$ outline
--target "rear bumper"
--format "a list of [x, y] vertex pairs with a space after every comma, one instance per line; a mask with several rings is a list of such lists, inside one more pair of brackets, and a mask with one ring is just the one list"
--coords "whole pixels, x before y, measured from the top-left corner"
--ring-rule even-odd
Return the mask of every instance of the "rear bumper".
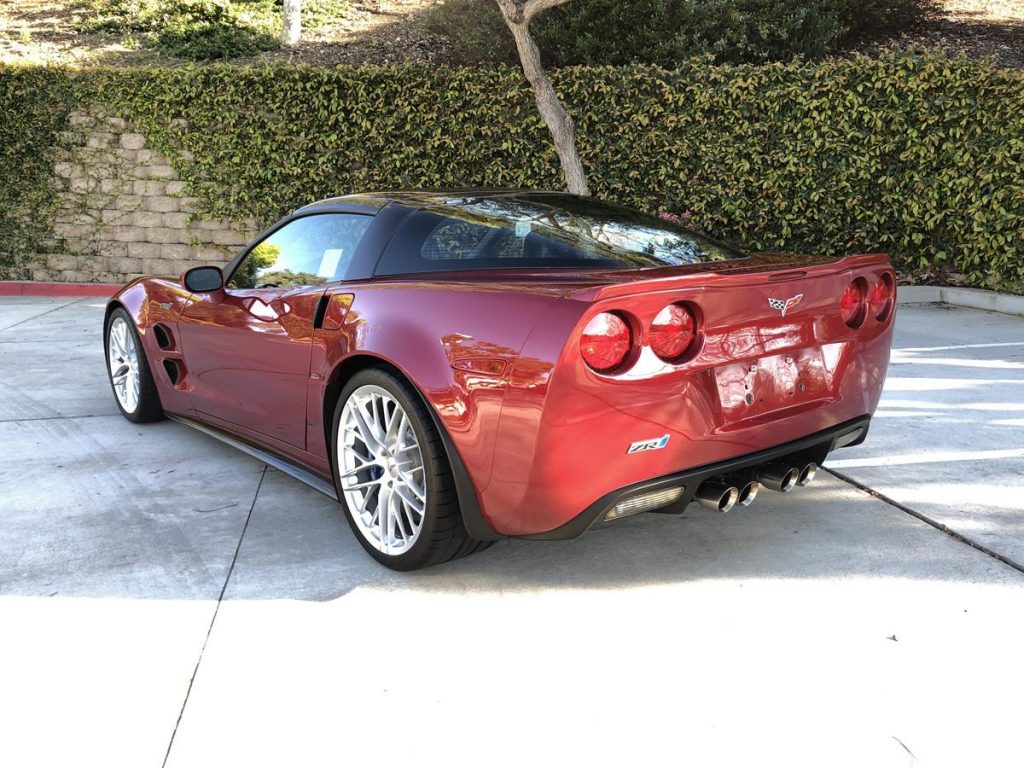
[[[806, 440], [875, 413], [888, 364], [892, 328], [891, 323], [869, 338], [852, 337], [817, 345], [809, 338], [774, 353], [767, 358], [790, 357], [798, 369], [795, 373], [765, 363], [765, 355], [744, 354], [736, 347], [728, 364], [713, 367], [687, 366], [660, 374], [604, 380], [583, 370], [577, 349], [566, 350], [545, 386], [517, 386], [513, 378], [503, 401], [489, 482], [475, 483], [481, 514], [496, 535], [525, 537], [544, 536], [573, 525], [581, 510], [590, 510], [611, 494], [657, 478], [674, 476], [685, 469], [720, 466], [782, 446]], [[629, 451], [637, 441], [659, 441], [657, 450]], [[818, 348], [818, 366], [806, 361], [806, 350]], [[808, 381], [807, 392], [793, 385]]]
[[858, 444], [865, 439], [870, 423], [870, 416], [865, 415], [802, 438], [767, 449], [631, 484], [606, 494], [566, 523], [550, 531], [517, 537], [535, 540], [559, 540], [577, 537], [603, 519], [606, 513], [620, 502], [641, 494], [659, 490], [680, 487], [684, 489], [681, 498], [670, 506], [656, 511], [681, 513], [703, 481], [716, 476], [741, 474], [758, 466], [787, 456], [798, 455], [805, 460], [819, 463], [835, 448]]

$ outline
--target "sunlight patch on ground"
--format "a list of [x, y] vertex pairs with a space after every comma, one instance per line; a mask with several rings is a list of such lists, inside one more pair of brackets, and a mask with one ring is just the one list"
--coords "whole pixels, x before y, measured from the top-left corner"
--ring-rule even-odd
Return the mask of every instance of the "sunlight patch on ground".
[[885, 386], [886, 392], [938, 391], [980, 389], [996, 384], [1001, 385], [1019, 385], [1024, 384], [1024, 380], [1018, 379], [973, 379], [951, 378], [919, 378], [890, 376], [886, 378]]
[[[223, 607], [199, 675], [176, 739], [169, 767], [224, 764], [314, 765], [330, 754], [349, 764], [379, 764], [379, 739], [344, 738], [365, 723], [367, 712], [387, 712], [411, 743], [429, 743], [440, 721], [459, 723], [460, 755], [473, 754], [493, 738], [507, 737], [508, 722], [530, 737], [507, 739], [485, 761], [496, 766], [526, 765], [540, 753], [547, 764], [642, 765], [686, 764], [709, 765], [759, 765], [767, 754], [786, 754], [788, 765], [903, 766], [912, 764], [894, 735], [926, 764], [986, 764], [1012, 745], [1017, 709], [991, 694], [995, 678], [1010, 691], [1020, 684], [1021, 669], [1006, 663], [1024, 638], [1022, 616], [1008, 608], [1021, 598], [1019, 587], [906, 579], [718, 579], [620, 589], [502, 590], [501, 595], [443, 594], [443, 576], [434, 590], [363, 587], [329, 603], [233, 602]], [[970, 675], [950, 672], [950, 661], [969, 653]], [[974, 654], [979, 637], [986, 637], [986, 653]]]
[[1004, 402], [1000, 403], [990, 402], [950, 404], [928, 401], [919, 401], [896, 399], [889, 399], [883, 395], [882, 408], [913, 409], [934, 411], [949, 410], [969, 410], [998, 412], [1007, 411], [1024, 411], [1024, 403], [1016, 402]]
[[927, 358], [901, 354], [894, 351], [889, 365], [925, 365], [991, 369], [1024, 370], [1024, 363], [1010, 361], [960, 358]]
[[892, 350], [893, 354], [914, 353], [923, 353], [941, 351], [948, 351], [968, 349], [1000, 348], [1003, 347], [1020, 347], [1024, 348], [1024, 341], [1016, 342], [1006, 342], [984, 343], [941, 346], [929, 347], [919, 347], [895, 348]]
[[1001, 459], [1024, 457], [1024, 448], [1013, 448], [982, 451], [942, 451], [912, 454], [908, 453], [897, 455], [869, 457], [853, 459], [840, 459], [827, 461], [827, 466], [834, 469], [875, 466], [879, 467], [918, 464]]
[[1024, 23], [1024, 3], [1020, 0], [944, 0], [943, 4], [947, 12], [955, 16], [962, 16], [978, 22], [995, 23]]

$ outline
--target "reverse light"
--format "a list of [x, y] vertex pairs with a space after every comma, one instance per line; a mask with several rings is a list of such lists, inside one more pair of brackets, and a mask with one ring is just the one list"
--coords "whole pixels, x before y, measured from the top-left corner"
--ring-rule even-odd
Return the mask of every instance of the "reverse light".
[[886, 321], [891, 313], [894, 302], [895, 288], [892, 276], [888, 273], [883, 273], [879, 279], [872, 288], [869, 299], [870, 310], [872, 315], [880, 322]]
[[644, 493], [621, 501], [605, 514], [604, 520], [609, 521], [663, 507], [676, 501], [681, 497], [684, 490], [683, 486]]
[[859, 427], [834, 439], [831, 450], [847, 446], [855, 443], [862, 439], [864, 435], [864, 427]]
[[863, 323], [867, 313], [867, 282], [862, 278], [858, 277], [848, 285], [840, 299], [840, 313], [844, 322], [851, 328], [859, 328]]
[[581, 354], [587, 365], [597, 372], [609, 372], [621, 365], [629, 353], [632, 345], [632, 333], [628, 323], [619, 315], [609, 312], [602, 312], [591, 319], [584, 328], [581, 340]]
[[690, 346], [694, 339], [696, 331], [696, 321], [691, 311], [681, 304], [670, 304], [662, 309], [652, 322], [649, 331], [649, 342], [652, 349], [663, 360], [672, 361], [680, 357]]

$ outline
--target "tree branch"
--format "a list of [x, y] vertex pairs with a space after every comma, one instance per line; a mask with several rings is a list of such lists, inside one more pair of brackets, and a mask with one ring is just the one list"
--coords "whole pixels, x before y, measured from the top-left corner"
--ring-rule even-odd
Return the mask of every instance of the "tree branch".
[[551, 8], [564, 4], [570, 0], [527, 0], [522, 4], [523, 10], [523, 23], [529, 24], [532, 19], [538, 14]]
[[522, 4], [521, 0], [495, 0], [507, 24], [516, 24], [521, 23], [523, 15], [522, 10]]
[[495, 0], [514, 38], [524, 72], [533, 89], [539, 112], [552, 135], [568, 189], [572, 194], [589, 195], [589, 190], [584, 170], [577, 151], [574, 122], [564, 108], [542, 66], [539, 51], [529, 31], [529, 23], [539, 12], [564, 4], [570, 0]]
[[511, 24], [521, 24], [528, 25], [536, 15], [546, 10], [569, 2], [569, 0], [496, 0], [507, 22]]

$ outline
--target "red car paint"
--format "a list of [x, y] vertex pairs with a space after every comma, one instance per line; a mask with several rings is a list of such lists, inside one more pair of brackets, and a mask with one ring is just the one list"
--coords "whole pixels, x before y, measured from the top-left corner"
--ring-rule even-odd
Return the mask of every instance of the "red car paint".
[[[498, 535], [537, 535], [561, 527], [606, 494], [630, 484], [770, 448], [874, 412], [884, 382], [892, 337], [893, 311], [882, 322], [869, 314], [862, 328], [848, 328], [839, 315], [839, 298], [850, 281], [862, 276], [871, 286], [891, 270], [886, 255], [871, 253], [837, 260], [774, 255], [664, 269], [586, 271], [509, 270], [366, 279], [327, 285], [190, 294], [177, 280], [150, 278], [133, 282], [116, 295], [111, 306], [124, 305], [135, 319], [165, 410], [226, 430], [329, 479], [331, 474], [327, 440], [338, 382], [358, 360], [381, 360], [402, 372], [434, 410], [471, 478], [482, 517]], [[635, 345], [630, 365], [622, 373], [598, 374], [580, 356], [579, 335], [591, 316], [610, 309], [622, 314], [633, 325]], [[684, 301], [698, 319], [698, 339], [682, 362], [665, 363], [645, 344], [646, 329], [660, 309]], [[632, 442], [670, 435], [665, 448], [626, 455]], [[314, 328], [313, 317], [322, 295], [328, 298], [322, 327]], [[152, 328], [159, 323], [169, 343], [161, 347]], [[785, 315], [770, 306], [770, 298], [788, 305]]]

